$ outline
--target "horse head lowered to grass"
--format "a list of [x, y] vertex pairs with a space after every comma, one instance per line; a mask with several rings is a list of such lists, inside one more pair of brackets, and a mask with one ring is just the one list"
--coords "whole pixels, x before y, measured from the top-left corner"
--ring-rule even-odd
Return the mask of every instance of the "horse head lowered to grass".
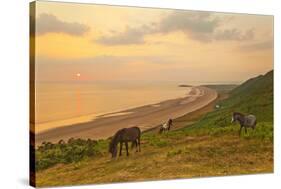
[[237, 112], [235, 112], [232, 114], [232, 118], [231, 123], [236, 122], [238, 121], [240, 125], [239, 136], [241, 135], [241, 132], [244, 126], [245, 129], [246, 134], [247, 132], [247, 128], [250, 128], [255, 129], [257, 122], [256, 116], [252, 115], [245, 115], [241, 113]]
[[120, 143], [119, 157], [120, 156], [122, 155], [122, 148], [124, 142], [125, 144], [127, 154], [127, 156], [129, 156], [128, 147], [128, 142], [132, 142], [132, 146], [135, 145], [136, 145], [136, 150], [137, 152], [141, 150], [140, 147], [140, 143], [141, 131], [139, 127], [133, 127], [129, 128], [125, 128], [118, 130], [112, 138], [112, 139], [109, 145], [109, 151], [112, 155], [112, 158], [115, 158], [117, 155], [117, 151], [118, 143]]
[[171, 127], [173, 124], [173, 120], [172, 119], [168, 119], [168, 121], [161, 125], [160, 130], [159, 128], [159, 132], [160, 134], [165, 131], [169, 131]]

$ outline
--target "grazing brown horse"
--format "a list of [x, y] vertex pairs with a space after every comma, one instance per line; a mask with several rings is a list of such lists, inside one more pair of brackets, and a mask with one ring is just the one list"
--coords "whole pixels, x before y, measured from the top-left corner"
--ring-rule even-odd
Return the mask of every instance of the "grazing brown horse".
[[239, 135], [240, 137], [243, 126], [245, 129], [246, 134], [247, 132], [247, 128], [250, 128], [255, 129], [257, 123], [256, 116], [252, 115], [245, 115], [241, 113], [237, 112], [234, 112], [232, 116], [231, 124], [232, 123], [238, 121], [240, 125]]
[[125, 128], [118, 130], [111, 140], [109, 147], [109, 151], [112, 155], [112, 158], [115, 158], [117, 155], [117, 149], [118, 143], [120, 143], [120, 147], [119, 156], [123, 155], [122, 154], [122, 148], [124, 142], [126, 147], [127, 156], [129, 156], [128, 147], [128, 142], [132, 142], [132, 146], [135, 145], [137, 149], [136, 150], [137, 152], [141, 150], [140, 147], [140, 143], [141, 131], [139, 127], [133, 127], [129, 128]]

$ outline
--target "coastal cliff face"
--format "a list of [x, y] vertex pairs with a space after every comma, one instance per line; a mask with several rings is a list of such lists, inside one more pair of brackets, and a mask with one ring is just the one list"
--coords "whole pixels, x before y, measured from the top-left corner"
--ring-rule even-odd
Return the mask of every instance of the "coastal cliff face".
[[[138, 153], [131, 151], [129, 157], [119, 157], [115, 160], [111, 160], [107, 150], [109, 140], [88, 141], [80, 140], [46, 146], [42, 146], [41, 151], [37, 150], [36, 155], [37, 166], [43, 163], [48, 163], [48, 157], [59, 162], [52, 162], [53, 164], [37, 170], [36, 175], [37, 186], [73, 185], [112, 182], [137, 181], [152, 179], [164, 179], [187, 178], [202, 176], [212, 176], [265, 173], [273, 172], [273, 71], [264, 75], [249, 80], [243, 83], [228, 93], [228, 98], [222, 100], [218, 99], [216, 103], [220, 105], [218, 108], [202, 115], [192, 124], [185, 122], [183, 118], [176, 119], [175, 122], [184, 122], [185, 127], [162, 134], [151, 132], [144, 133], [141, 140], [142, 152]], [[258, 122], [257, 126], [255, 130], [248, 130], [247, 134], [243, 132], [241, 137], [238, 136], [239, 126], [230, 123], [232, 111], [240, 111], [246, 114], [250, 113], [256, 115]], [[70, 151], [77, 155], [75, 160], [68, 162], [63, 162], [61, 158], [71, 158], [65, 153]], [[92, 150], [95, 153], [87, 153]], [[62, 149], [68, 149], [66, 152]]]

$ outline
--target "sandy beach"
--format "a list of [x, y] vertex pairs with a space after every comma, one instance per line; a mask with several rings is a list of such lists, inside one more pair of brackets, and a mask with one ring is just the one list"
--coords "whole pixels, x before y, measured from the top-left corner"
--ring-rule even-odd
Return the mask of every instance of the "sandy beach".
[[186, 97], [168, 100], [155, 104], [147, 105], [126, 110], [109, 114], [102, 115], [95, 119], [84, 123], [80, 123], [52, 129], [36, 134], [35, 141], [36, 145], [40, 144], [44, 141], [57, 142], [62, 139], [66, 140], [72, 137], [77, 138], [81, 138], [102, 139], [107, 138], [111, 136], [118, 130], [122, 128], [134, 126], [138, 126], [143, 131], [156, 127], [163, 123], [170, 118], [174, 119], [195, 111], [200, 109], [206, 106], [212, 102], [216, 99], [218, 95], [216, 91], [212, 89], [205, 87], [200, 86], [198, 87], [193, 87], [189, 94]]

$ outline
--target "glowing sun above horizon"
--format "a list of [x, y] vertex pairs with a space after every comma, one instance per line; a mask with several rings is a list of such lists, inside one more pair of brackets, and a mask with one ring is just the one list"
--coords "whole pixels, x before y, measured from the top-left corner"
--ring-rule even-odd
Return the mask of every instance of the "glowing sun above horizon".
[[76, 76], [79, 77], [82, 75], [79, 73], [77, 73]]

